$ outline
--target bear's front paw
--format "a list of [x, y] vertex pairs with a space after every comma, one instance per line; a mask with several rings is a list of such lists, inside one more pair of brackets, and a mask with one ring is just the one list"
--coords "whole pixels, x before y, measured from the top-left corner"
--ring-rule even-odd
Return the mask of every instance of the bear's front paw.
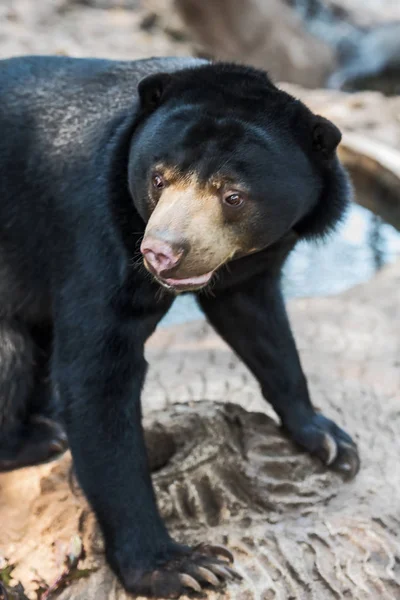
[[328, 419], [321, 414], [314, 413], [306, 422], [294, 427], [293, 422], [290, 427], [284, 425], [285, 429], [289, 432], [293, 440], [310, 452], [310, 454], [316, 455], [327, 465], [331, 468], [342, 473], [348, 479], [354, 478], [358, 471], [360, 466], [360, 461], [357, 447], [352, 438], [332, 421]]
[[132, 594], [153, 597], [161, 597], [176, 598], [189, 591], [202, 592], [203, 586], [220, 587], [230, 580], [242, 580], [241, 576], [229, 566], [233, 561], [233, 555], [223, 546], [201, 545], [191, 548], [177, 544], [173, 544], [154, 560], [154, 568], [141, 567], [127, 570], [120, 575], [125, 588]]

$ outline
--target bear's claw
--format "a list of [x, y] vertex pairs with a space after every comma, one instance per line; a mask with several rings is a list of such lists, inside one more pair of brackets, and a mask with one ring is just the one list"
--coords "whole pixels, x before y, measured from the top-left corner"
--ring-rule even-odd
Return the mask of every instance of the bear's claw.
[[341, 429], [332, 421], [328, 419], [321, 414], [314, 413], [310, 419], [300, 427], [286, 427], [294, 441], [314, 455], [318, 456], [325, 464], [334, 470], [340, 472], [345, 478], [349, 480], [355, 477], [359, 470], [360, 466], [360, 461], [357, 446], [349, 435]]
[[137, 571], [129, 577], [130, 581], [124, 583], [131, 593], [153, 597], [158, 596], [172, 598], [177, 598], [181, 595], [190, 591], [199, 593], [203, 591], [203, 586], [221, 587], [228, 581], [238, 581], [243, 578], [228, 564], [233, 562], [233, 556], [228, 550], [220, 546], [200, 545], [192, 549], [179, 553], [170, 560], [166, 560], [164, 564], [158, 567], [152, 572]]

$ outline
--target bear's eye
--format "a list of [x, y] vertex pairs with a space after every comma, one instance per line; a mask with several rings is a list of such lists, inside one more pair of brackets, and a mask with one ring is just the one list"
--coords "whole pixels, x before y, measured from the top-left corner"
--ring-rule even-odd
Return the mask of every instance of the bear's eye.
[[159, 173], [154, 173], [152, 177], [152, 183], [153, 187], [159, 190], [165, 187], [165, 181], [161, 174]]
[[243, 204], [245, 200], [244, 195], [238, 192], [234, 191], [234, 192], [230, 191], [223, 194], [223, 202], [227, 205], [231, 207], [235, 207], [235, 208], [239, 207]]

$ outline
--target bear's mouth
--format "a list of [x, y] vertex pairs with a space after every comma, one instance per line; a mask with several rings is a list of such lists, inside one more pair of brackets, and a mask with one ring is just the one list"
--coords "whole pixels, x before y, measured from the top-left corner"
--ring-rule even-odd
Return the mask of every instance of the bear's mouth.
[[196, 291], [202, 289], [210, 282], [215, 271], [215, 269], [204, 274], [185, 278], [171, 277], [163, 277], [162, 274], [156, 273], [155, 271], [145, 258], [143, 261], [145, 267], [153, 276], [158, 283], [164, 288], [177, 293], [187, 291]]
[[211, 271], [205, 274], [197, 276], [185, 278], [163, 278], [159, 276], [156, 277], [157, 280], [162, 286], [171, 291], [179, 292], [188, 291], [196, 291], [201, 289], [207, 285], [211, 281], [214, 271]]

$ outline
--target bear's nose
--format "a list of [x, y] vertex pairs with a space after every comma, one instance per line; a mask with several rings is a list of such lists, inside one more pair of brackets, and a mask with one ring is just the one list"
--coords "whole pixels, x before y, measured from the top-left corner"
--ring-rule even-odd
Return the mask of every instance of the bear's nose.
[[181, 261], [185, 253], [185, 244], [177, 242], [168, 242], [156, 238], [146, 237], [142, 242], [140, 249], [148, 264], [155, 273], [155, 274], [160, 275], [177, 267]]

